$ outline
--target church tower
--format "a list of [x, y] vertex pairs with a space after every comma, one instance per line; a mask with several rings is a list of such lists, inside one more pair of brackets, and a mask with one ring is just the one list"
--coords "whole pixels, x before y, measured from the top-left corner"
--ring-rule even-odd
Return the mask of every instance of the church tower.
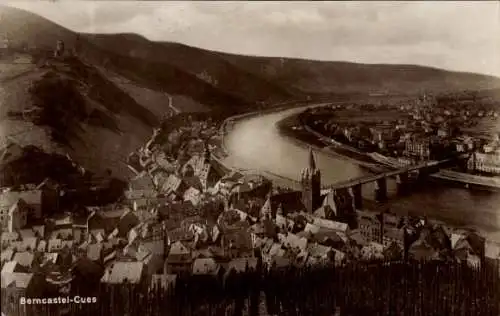
[[321, 192], [321, 177], [320, 170], [316, 168], [316, 165], [313, 153], [312, 148], [310, 148], [309, 157], [309, 163], [307, 167], [303, 170], [301, 174], [302, 196], [302, 201], [308, 212], [312, 213], [320, 206]]

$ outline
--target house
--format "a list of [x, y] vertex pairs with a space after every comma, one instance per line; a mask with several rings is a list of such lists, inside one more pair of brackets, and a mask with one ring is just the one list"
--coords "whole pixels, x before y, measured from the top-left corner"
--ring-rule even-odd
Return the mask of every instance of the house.
[[60, 228], [62, 229], [57, 229], [52, 231], [51, 235], [51, 239], [57, 239], [68, 240], [73, 238], [73, 229], [71, 228]]
[[416, 260], [431, 260], [438, 259], [440, 258], [439, 251], [438, 251], [431, 246], [425, 239], [420, 239], [416, 241], [408, 248], [408, 253], [410, 257]]
[[194, 232], [184, 228], [181, 227], [174, 229], [167, 232], [168, 242], [169, 246], [179, 241], [188, 243], [194, 241], [195, 237], [195, 236]]
[[45, 238], [45, 225], [35, 225], [31, 227], [35, 235], [36, 236], [40, 238]]
[[76, 284], [82, 284], [83, 281], [87, 284], [92, 283], [96, 284], [100, 282], [101, 278], [103, 277], [104, 271], [103, 267], [99, 264], [85, 257], [80, 257], [73, 263], [71, 271], [74, 278], [73, 282]]
[[42, 253], [46, 251], [47, 247], [47, 241], [45, 240], [40, 240], [36, 249], [37, 251]]
[[193, 187], [190, 187], [184, 192], [183, 197], [184, 201], [190, 201], [194, 206], [198, 206], [201, 200], [201, 191]]
[[192, 266], [192, 255], [191, 250], [184, 245], [181, 241], [177, 241], [170, 246], [169, 252], [167, 258], [165, 262], [165, 269], [166, 273], [180, 275], [185, 274], [191, 272]]
[[362, 211], [356, 211], [357, 215], [358, 228], [361, 234], [365, 240], [369, 242], [373, 241], [376, 242], [380, 242], [381, 232], [381, 224], [378, 218], [376, 213], [372, 212]]
[[1, 235], [0, 241], [3, 247], [10, 245], [11, 243], [20, 239], [20, 237], [19, 233], [14, 231], [15, 232], [2, 232]]
[[[224, 250], [225, 255], [230, 258], [242, 257], [246, 257], [253, 256], [252, 236], [248, 230], [249, 227], [244, 225], [238, 225], [233, 227], [224, 229], [221, 240], [221, 246]], [[246, 223], [245, 221], [240, 223]]]
[[192, 275], [199, 275], [218, 276], [221, 269], [220, 265], [212, 258], [199, 258], [193, 261]]
[[370, 243], [362, 248], [360, 254], [362, 260], [368, 260], [366, 261], [375, 260], [380, 260], [384, 259], [384, 247], [382, 244], [374, 242], [370, 242]]
[[23, 252], [17, 252], [14, 256], [13, 261], [15, 261], [20, 265], [24, 267], [29, 269], [32, 267], [34, 260], [34, 254], [30, 252], [25, 251]]
[[308, 264], [327, 263], [333, 258], [333, 253], [334, 255], [333, 249], [330, 247], [321, 245], [317, 243], [312, 243], [308, 245], [306, 250], [308, 254]]
[[31, 229], [27, 228], [29, 229], [23, 229], [19, 231], [19, 233], [21, 237], [21, 239], [36, 237], [35, 234], [35, 232]]
[[308, 241], [307, 238], [297, 236], [297, 235], [290, 233], [285, 234], [278, 234], [278, 238], [282, 244], [284, 246], [288, 249], [293, 251], [296, 252], [300, 252], [305, 251], [308, 245]]
[[42, 203], [42, 190], [28, 190], [24, 191], [9, 191], [0, 193], [0, 216], [5, 216], [13, 205], [17, 203], [19, 200], [23, 200], [28, 208], [28, 217], [35, 219], [41, 219], [44, 211]]
[[24, 272], [28, 272], [28, 269], [21, 265], [15, 261], [7, 261], [2, 267], [1, 273], [7, 273]]
[[154, 274], [151, 276], [150, 289], [153, 290], [158, 289], [158, 288], [162, 291], [172, 291], [174, 290], [176, 285], [177, 275], [173, 274]]
[[175, 174], [171, 174], [168, 178], [164, 183], [160, 189], [160, 193], [167, 194], [173, 193], [177, 195], [182, 195], [187, 188], [186, 187], [181, 178], [177, 177]]
[[28, 215], [30, 211], [28, 204], [22, 199], [18, 199], [15, 203], [10, 206], [7, 213], [3, 212], [1, 216], [2, 220], [1, 225], [2, 223], [2, 228], [10, 232], [16, 231], [21, 229], [27, 225], [28, 221]]
[[31, 273], [13, 272], [15, 273], [5, 273], [1, 272], [1, 280], [2, 314], [11, 315], [26, 315], [26, 305], [20, 304], [21, 298], [32, 297], [39, 297], [41, 293], [40, 279], [36, 277]]
[[328, 229], [333, 231], [344, 236], [347, 236], [349, 229], [348, 224], [330, 220], [325, 219], [316, 217], [314, 217], [313, 220], [313, 224], [322, 228]]
[[10, 261], [12, 260], [15, 252], [14, 251], [12, 248], [7, 248], [9, 249], [5, 249], [0, 252], [1, 256], [1, 264], [2, 266], [5, 262]]
[[228, 274], [231, 270], [238, 273], [242, 273], [250, 270], [254, 270], [255, 271], [258, 267], [258, 259], [256, 258], [233, 258], [227, 265], [226, 271]]
[[382, 245], [383, 243], [384, 247], [389, 247], [391, 244], [396, 243], [399, 247], [404, 247], [404, 231], [403, 229], [395, 228], [385, 228], [384, 226], [384, 232]]
[[323, 245], [330, 246], [337, 249], [343, 249], [345, 245], [348, 241], [348, 235], [345, 235], [337, 231], [320, 227], [319, 231], [311, 235], [308, 239]]
[[286, 253], [285, 249], [283, 249], [281, 244], [279, 243], [273, 242], [273, 240], [269, 239], [268, 240], [263, 246], [261, 249], [262, 256], [263, 262], [267, 264], [268, 266], [272, 266], [275, 261], [276, 258], [285, 258]]
[[383, 253], [384, 258], [388, 260], [399, 260], [403, 259], [404, 251], [404, 246], [395, 241], [385, 246]]
[[143, 172], [130, 180], [129, 182], [129, 186], [128, 190], [131, 191], [138, 191], [143, 192], [147, 194], [152, 194], [152, 192], [155, 192], [155, 186], [152, 179], [147, 173]]
[[55, 239], [50, 239], [48, 240], [47, 251], [50, 252], [56, 252], [60, 251], [63, 247], [62, 245], [62, 241], [63, 240], [54, 238]]
[[295, 222], [292, 220], [287, 218], [280, 214], [279, 215], [279, 210], [277, 216], [276, 214], [275, 222], [278, 228], [283, 232], [288, 232], [286, 231], [292, 232], [295, 225]]
[[485, 245], [485, 259], [488, 263], [489, 262], [496, 264], [499, 268], [499, 272], [500, 274], [500, 243], [495, 242], [491, 241], [487, 241]]
[[43, 253], [41, 257], [41, 260], [40, 264], [42, 267], [48, 264], [56, 265], [60, 263], [61, 255], [60, 257], [58, 253]]
[[460, 234], [452, 234], [452, 248], [454, 257], [460, 261], [464, 261], [473, 266], [476, 266], [480, 260], [480, 256], [481, 254], [476, 251], [469, 240], [468, 236]]
[[37, 244], [38, 238], [34, 237], [26, 237], [24, 239], [12, 242], [11, 245], [17, 251], [33, 251], [37, 249]]
[[115, 261], [107, 266], [101, 279], [101, 283], [116, 284], [124, 284], [124, 283], [140, 285], [145, 281], [145, 270], [143, 262], [129, 262]]

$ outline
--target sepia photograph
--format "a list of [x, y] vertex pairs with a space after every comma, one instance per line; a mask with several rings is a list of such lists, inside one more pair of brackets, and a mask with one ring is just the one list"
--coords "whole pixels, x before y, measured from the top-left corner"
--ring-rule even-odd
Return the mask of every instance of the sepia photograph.
[[1, 316], [500, 316], [500, 1], [188, 1], [0, 0], [0, 178]]

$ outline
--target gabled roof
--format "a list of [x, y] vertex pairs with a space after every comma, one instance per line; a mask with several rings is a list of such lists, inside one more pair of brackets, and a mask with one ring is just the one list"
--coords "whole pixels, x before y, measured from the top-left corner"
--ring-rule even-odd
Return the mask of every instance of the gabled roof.
[[14, 273], [18, 264], [16, 261], [7, 261], [3, 266], [1, 271], [2, 275], [4, 273]]
[[297, 235], [291, 233], [287, 233], [286, 235], [279, 234], [280, 237], [281, 235], [280, 241], [285, 245], [290, 248], [295, 249], [305, 250], [308, 244], [308, 242], [307, 238], [297, 236]]
[[2, 232], [1, 235], [0, 241], [1, 241], [3, 245], [3, 243], [13, 241], [18, 240], [20, 236], [18, 232]]
[[316, 217], [313, 220], [313, 224], [320, 227], [333, 230], [338, 232], [345, 233], [348, 231], [348, 224], [329, 220], [324, 219]]
[[491, 242], [487, 242], [485, 245], [485, 256], [488, 258], [496, 259], [500, 259], [500, 245], [499, 243]]
[[184, 245], [183, 245], [181, 241], [177, 241], [171, 245], [169, 252], [169, 256], [172, 255], [190, 255], [191, 253], [191, 251]]
[[333, 248], [322, 245], [321, 245], [317, 243], [312, 243], [307, 245], [307, 252], [308, 252], [310, 256], [317, 257], [324, 257], [328, 255], [332, 250], [332, 249]]
[[133, 190], [141, 190], [154, 191], [155, 189], [153, 181], [149, 175], [148, 174], [142, 173], [135, 177], [131, 180], [129, 182], [129, 187]]
[[26, 267], [31, 268], [34, 260], [34, 256], [32, 253], [28, 252], [24, 251], [26, 252], [17, 252], [14, 256], [13, 261], [15, 261], [21, 265], [22, 266]]
[[182, 179], [173, 174], [171, 174], [162, 186], [161, 191], [167, 193], [171, 192], [175, 192], [178, 193], [177, 191], [179, 190], [182, 184]]
[[135, 284], [139, 283], [142, 279], [143, 275], [144, 264], [141, 262], [123, 262], [117, 261], [109, 265], [101, 279], [101, 282], [113, 284], [121, 284], [126, 282], [128, 283]]
[[256, 269], [257, 267], [258, 259], [256, 258], [234, 258], [228, 263], [227, 267], [227, 271], [229, 271], [233, 270], [236, 272], [245, 272], [247, 268], [250, 269]]
[[465, 239], [466, 237], [465, 235], [461, 234], [453, 233], [451, 236], [451, 245], [452, 249], [454, 249], [459, 241]]
[[27, 190], [25, 191], [11, 191], [0, 193], [0, 208], [5, 207], [10, 208], [13, 204], [17, 203], [19, 199], [23, 200], [29, 205], [40, 205], [42, 200], [42, 190]]
[[33, 278], [33, 274], [31, 273], [24, 273], [17, 272], [13, 273], [1, 273], [1, 286], [2, 288], [6, 288], [12, 286], [16, 288], [20, 288], [24, 289], [28, 288], [28, 287], [31, 282]]

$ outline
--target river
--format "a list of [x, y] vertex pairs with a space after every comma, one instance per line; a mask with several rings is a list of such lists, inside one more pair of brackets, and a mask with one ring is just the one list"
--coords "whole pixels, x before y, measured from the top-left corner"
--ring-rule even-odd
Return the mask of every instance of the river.
[[[301, 170], [307, 165], [308, 157], [308, 147], [280, 134], [275, 124], [288, 116], [303, 110], [303, 108], [294, 108], [272, 113], [243, 119], [236, 122], [225, 138], [225, 144], [229, 155], [225, 160], [226, 164], [239, 168], [256, 170], [276, 175], [274, 181], [298, 188], [298, 183], [280, 179], [279, 177], [298, 180]], [[481, 191], [473, 191], [436, 182], [429, 182], [424, 186], [414, 187], [411, 195], [400, 197], [395, 194], [395, 181], [389, 180], [388, 185], [390, 200], [388, 204], [391, 211], [403, 215], [409, 213], [423, 215], [458, 226], [465, 226], [474, 228], [482, 232], [492, 239], [500, 241], [500, 193]], [[357, 165], [351, 160], [327, 153], [315, 150], [316, 163], [322, 173], [322, 184], [326, 185], [345, 180], [369, 174], [370, 172]], [[373, 185], [363, 185], [363, 196], [368, 199], [373, 199]]]

